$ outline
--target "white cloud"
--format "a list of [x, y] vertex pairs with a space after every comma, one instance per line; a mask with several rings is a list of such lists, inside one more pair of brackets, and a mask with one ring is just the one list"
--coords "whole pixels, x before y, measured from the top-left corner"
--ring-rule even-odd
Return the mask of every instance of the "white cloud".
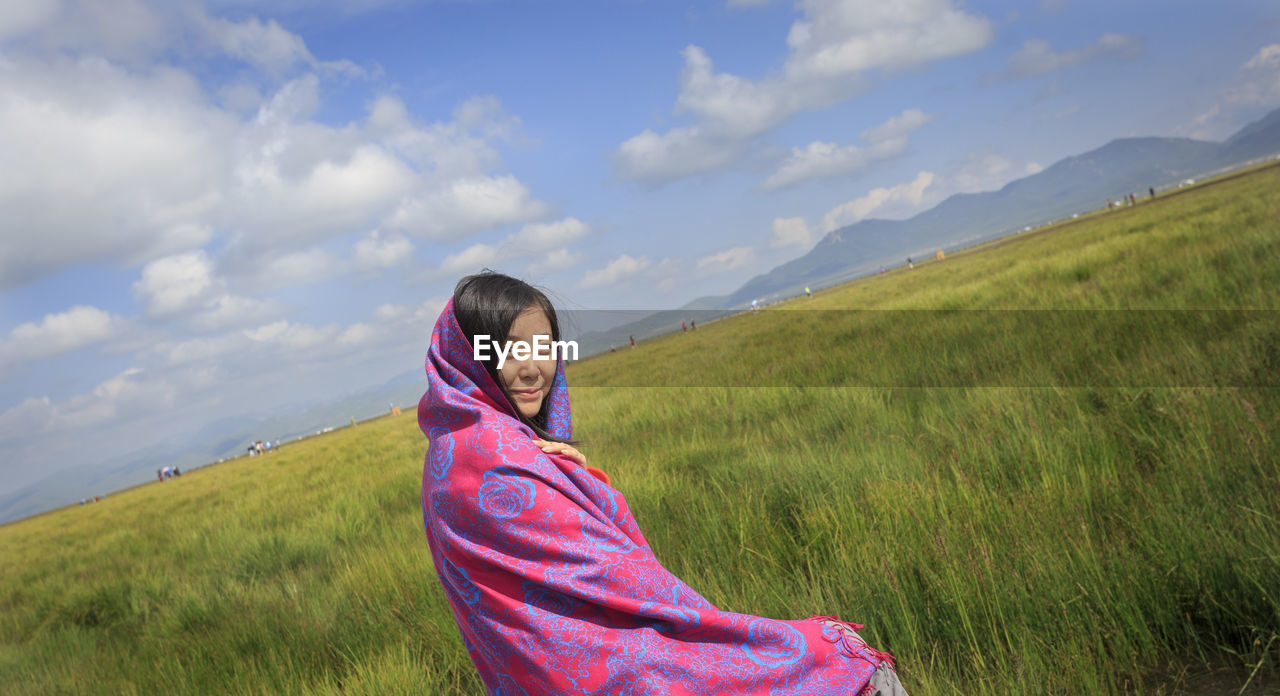
[[0, 342], [0, 363], [9, 364], [27, 360], [47, 358], [75, 351], [85, 347], [109, 340], [118, 332], [121, 319], [93, 306], [77, 305], [64, 312], [46, 315], [38, 322], [26, 322], [14, 328], [7, 339]]
[[525, 222], [545, 216], [549, 211], [546, 205], [534, 199], [525, 185], [511, 175], [472, 177], [451, 182], [443, 188], [426, 192], [408, 199], [387, 220], [388, 226], [421, 238], [439, 241], [460, 239], [480, 231], [513, 223]]
[[409, 322], [420, 327], [424, 323], [431, 326], [441, 312], [446, 301], [440, 298], [431, 298], [415, 308], [407, 305], [383, 304], [376, 308], [371, 316], [376, 323], [387, 324], [393, 324]]
[[829, 232], [850, 225], [867, 218], [874, 212], [879, 211], [893, 213], [904, 210], [914, 210], [920, 207], [924, 199], [925, 190], [934, 182], [935, 174], [922, 170], [913, 181], [886, 188], [877, 188], [858, 198], [835, 207], [825, 214], [823, 220], [823, 230]]
[[[427, 278], [453, 277], [463, 273], [474, 273], [485, 267], [494, 267], [516, 258], [550, 251], [554, 248], [581, 239], [591, 233], [590, 227], [576, 218], [570, 217], [558, 221], [526, 224], [517, 232], [507, 236], [496, 244], [478, 243], [445, 257], [439, 267], [428, 272]], [[580, 261], [581, 256], [562, 250], [548, 254], [542, 262], [533, 264], [530, 268], [537, 266], [542, 273], [566, 268]]]
[[582, 253], [571, 252], [566, 248], [562, 248], [547, 253], [542, 257], [529, 265], [525, 272], [532, 273], [546, 274], [566, 270], [582, 262], [585, 257]]
[[376, 321], [383, 322], [393, 322], [405, 316], [409, 312], [409, 308], [403, 305], [398, 305], [387, 303], [376, 307], [372, 316]]
[[247, 126], [232, 176], [228, 203], [220, 212], [223, 225], [236, 230], [235, 253], [247, 253], [317, 242], [357, 230], [373, 228], [400, 203], [404, 196], [422, 188], [413, 167], [383, 146], [355, 130], [337, 129], [302, 121], [315, 107], [316, 78], [309, 77], [287, 84], [258, 113], [253, 124]]
[[282, 320], [241, 332], [256, 343], [271, 343], [291, 351], [300, 351], [324, 345], [332, 341], [342, 330], [335, 325], [319, 327]]
[[909, 144], [908, 134], [926, 124], [935, 117], [916, 109], [908, 109], [884, 123], [864, 131], [861, 136], [871, 144], [867, 147], [847, 146], [842, 147], [835, 143], [816, 141], [803, 148], [792, 148], [790, 155], [760, 186], [766, 190], [781, 189], [814, 179], [834, 177], [863, 169], [874, 163], [898, 156], [905, 152]]
[[319, 61], [312, 54], [301, 37], [284, 29], [274, 20], [263, 21], [256, 17], [237, 22], [208, 16], [202, 12], [192, 14], [193, 23], [205, 34], [205, 39], [224, 54], [261, 69], [268, 74], [279, 77], [300, 65], [314, 69], [325, 70], [356, 76], [363, 76], [365, 71], [349, 61]]
[[280, 75], [299, 63], [311, 64], [316, 61], [300, 37], [284, 29], [274, 20], [263, 22], [254, 16], [242, 22], [234, 22], [218, 18], [204, 17], [204, 27], [213, 43], [226, 54], [263, 69], [271, 74]]
[[862, 132], [861, 137], [871, 143], [881, 143], [895, 141], [905, 137], [911, 132], [920, 128], [932, 121], [937, 116], [930, 114], [926, 114], [919, 109], [905, 109], [902, 113], [889, 119], [884, 123], [866, 130]]
[[571, 245], [591, 230], [576, 219], [550, 220], [548, 207], [504, 167], [498, 143], [520, 143], [520, 121], [490, 95], [468, 98], [437, 120], [411, 113], [396, 97], [367, 93], [368, 112], [347, 117], [331, 95], [349, 96], [345, 78], [360, 72], [353, 64], [314, 56], [298, 35], [242, 6], [231, 21], [214, 16], [223, 8], [146, 0], [16, 0], [0, 5], [0, 152], [6, 165], [0, 173], [0, 291], [77, 267], [110, 266], [130, 274], [141, 317], [123, 318], [83, 304], [49, 316], [19, 315], [24, 324], [0, 338], [4, 364], [106, 344], [104, 351], [135, 358], [130, 371], [97, 374], [76, 396], [34, 395], [0, 414], [7, 482], [14, 471], [30, 479], [38, 469], [92, 455], [96, 461], [138, 448], [164, 432], [177, 439], [197, 428], [199, 419], [239, 412], [255, 416], [279, 405], [320, 398], [390, 377], [416, 359], [444, 301], [381, 308], [349, 325], [314, 326], [294, 321], [283, 303], [258, 292], [263, 287], [312, 283], [356, 270], [393, 267], [413, 255], [419, 238], [453, 240], [504, 225], [534, 223], [509, 236], [510, 243], [553, 268], [581, 262]]
[[500, 164], [500, 158], [491, 145], [491, 141], [507, 141], [513, 138], [520, 125], [519, 119], [505, 113], [497, 99], [490, 95], [469, 98], [454, 109], [454, 121], [425, 124], [414, 123], [402, 101], [392, 96], [384, 95], [375, 100], [370, 108], [367, 126], [368, 132], [420, 169], [425, 176], [445, 181], [454, 178], [483, 175]]
[[358, 270], [372, 270], [393, 267], [411, 258], [414, 250], [412, 242], [401, 234], [386, 235], [375, 229], [354, 246], [353, 263]]
[[216, 102], [224, 108], [234, 112], [241, 113], [256, 112], [264, 103], [265, 99], [258, 87], [247, 82], [237, 82], [227, 84], [219, 88], [216, 95]]
[[[264, 254], [290, 253], [360, 230], [383, 229], [384, 240], [376, 250], [367, 243], [355, 251], [354, 268], [383, 265], [408, 249], [395, 234], [454, 240], [491, 228], [545, 217], [549, 210], [514, 176], [493, 171], [502, 164], [491, 143], [516, 137], [520, 120], [502, 112], [500, 102], [488, 95], [460, 102], [451, 121], [421, 124], [410, 117], [400, 101], [386, 96], [371, 103], [366, 120], [334, 128], [312, 120], [320, 105], [321, 77], [308, 73], [286, 81], [263, 100], [255, 84], [232, 82], [207, 95], [195, 76], [166, 62], [135, 67], [93, 56], [36, 58], [17, 53], [0, 63], [0, 153], [24, 166], [0, 169], [0, 288], [21, 285], [70, 265], [107, 263], [126, 268], [205, 247], [219, 237], [224, 241], [218, 264], [235, 270], [249, 266]], [[301, 41], [273, 23], [254, 20], [232, 25], [210, 21], [241, 38], [240, 51], [265, 51], [261, 60], [307, 62]]]
[[[170, 12], [173, 7], [141, 0], [48, 0], [41, 2], [18, 1], [19, 14], [25, 14], [26, 21], [0, 27], [0, 39], [11, 37], [29, 39], [26, 43], [35, 49], [75, 56], [94, 55], [117, 61], [140, 64], [154, 57], [174, 34], [181, 32], [185, 34], [189, 26], [180, 15]], [[14, 18], [0, 15], [1, 22]], [[3, 5], [7, 8], [15, 3], [7, 1]], [[37, 6], [34, 14], [29, 11]]]
[[648, 129], [622, 143], [613, 155], [613, 165], [618, 174], [624, 178], [652, 182], [678, 179], [718, 168], [731, 162], [743, 147], [740, 143], [724, 140], [714, 135], [706, 135], [701, 127], [682, 127], [660, 134]]
[[510, 257], [498, 246], [488, 244], [479, 243], [470, 246], [459, 252], [446, 256], [440, 265], [439, 271], [446, 276], [453, 276], [478, 272], [485, 267], [493, 267]]
[[0, 414], [0, 441], [11, 441], [45, 433], [52, 425], [55, 414], [53, 405], [49, 397], [28, 397], [24, 401]]
[[147, 312], [154, 316], [168, 316], [191, 308], [202, 302], [208, 293], [214, 289], [213, 263], [204, 250], [165, 257], [149, 263], [142, 269], [141, 278], [132, 285], [135, 295], [147, 304]]
[[93, 390], [56, 403], [47, 397], [29, 398], [0, 415], [0, 440], [15, 440], [37, 437], [49, 432], [83, 429], [104, 423], [123, 413], [168, 408], [174, 405], [177, 392], [173, 385], [164, 380], [148, 378], [140, 367], [132, 367], [98, 384]]
[[1043, 171], [1043, 166], [1035, 162], [1028, 162], [1018, 165], [1007, 157], [992, 153], [974, 153], [967, 156], [957, 168], [935, 183], [934, 193], [947, 196], [957, 193], [966, 193], [998, 190], [1011, 181]]
[[286, 308], [274, 300], [222, 294], [206, 304], [202, 311], [192, 314], [186, 324], [194, 330], [204, 332], [213, 332], [270, 321], [285, 315]]
[[1271, 44], [1261, 48], [1258, 52], [1245, 63], [1242, 67], [1249, 70], [1260, 69], [1273, 69], [1280, 68], [1280, 44]]
[[1194, 138], [1213, 140], [1227, 137], [1257, 116], [1258, 108], [1272, 109], [1280, 98], [1280, 44], [1269, 44], [1262, 47], [1240, 66], [1239, 70], [1220, 91], [1218, 101], [1187, 123], [1176, 129], [1178, 134]]
[[245, 350], [248, 346], [248, 339], [241, 333], [233, 333], [214, 337], [198, 338], [174, 342], [166, 341], [153, 346], [149, 353], [159, 358], [159, 363], [171, 367], [189, 364], [204, 364], [213, 363], [223, 358]]
[[8, 0], [0, 5], [0, 41], [8, 38], [25, 34], [49, 22], [57, 13], [59, 9], [59, 3], [54, 0]]
[[685, 65], [681, 77], [681, 88], [676, 104], [676, 113], [687, 112], [696, 115], [707, 129], [727, 138], [738, 139], [753, 136], [776, 127], [799, 109], [794, 101], [798, 96], [785, 81], [771, 77], [757, 82], [726, 73], [716, 73], [710, 59], [702, 49], [696, 46], [689, 46], [684, 51]]
[[576, 241], [588, 235], [590, 231], [587, 225], [575, 218], [570, 217], [555, 222], [530, 224], [524, 226], [511, 240], [515, 244], [535, 250], [543, 250], [559, 246]]
[[921, 170], [912, 181], [893, 186], [873, 189], [863, 196], [834, 207], [824, 215], [821, 227], [824, 232], [829, 232], [871, 217], [897, 219], [906, 218], [930, 208], [955, 194], [998, 190], [1013, 180], [1041, 172], [1044, 168], [1038, 163], [1029, 161], [1018, 163], [1005, 156], [993, 153], [970, 153], [956, 166], [941, 174]]
[[798, 5], [804, 16], [793, 24], [787, 38], [790, 52], [781, 71], [757, 81], [714, 70], [711, 60], [699, 46], [686, 47], [675, 112], [692, 116], [694, 122], [660, 134], [647, 130], [624, 141], [613, 154], [614, 171], [623, 178], [653, 182], [682, 178], [722, 167], [733, 161], [754, 138], [782, 124], [799, 112], [821, 109], [848, 99], [865, 89], [869, 70], [895, 71], [974, 51], [990, 43], [993, 33], [989, 20], [957, 10], [950, 0], [915, 0], [903, 3], [877, 3], [854, 0], [801, 0]]
[[632, 257], [626, 254], [622, 254], [602, 268], [588, 271], [579, 285], [583, 288], [590, 288], [610, 285], [635, 275], [650, 267], [651, 263], [647, 257], [642, 256], [638, 258]]
[[812, 240], [812, 234], [806, 221], [803, 217], [795, 217], [791, 218], [775, 218], [772, 224], [771, 231], [770, 246], [774, 247], [797, 246], [808, 247]]
[[338, 334], [336, 341], [341, 345], [354, 346], [369, 344], [375, 342], [379, 332], [371, 325], [364, 323], [357, 323], [349, 326]]
[[136, 64], [157, 59], [167, 48], [181, 54], [200, 52], [237, 60], [278, 78], [294, 68], [306, 68], [363, 76], [364, 71], [348, 61], [319, 61], [310, 53], [301, 37], [283, 28], [274, 20], [263, 21], [254, 16], [239, 22], [209, 16], [204, 8], [194, 5], [162, 2], [157, 0], [7, 0], [0, 11], [0, 39], [31, 35], [48, 48], [83, 55], [92, 54]]
[[897, 70], [975, 51], [987, 45], [993, 39], [993, 29], [989, 20], [962, 12], [949, 0], [912, 0], [908, 2], [887, 3], [850, 0], [801, 0], [800, 4], [806, 16], [791, 27], [787, 41], [793, 53], [786, 62], [789, 75], [811, 78], [832, 79], [875, 68]]
[[307, 286], [332, 280], [348, 271], [350, 266], [333, 254], [320, 248], [312, 248], [301, 251], [276, 254], [264, 253], [250, 261], [249, 282], [255, 287], [262, 289], [285, 287]]
[[[277, 301], [230, 294], [226, 291], [227, 281], [216, 274], [212, 258], [202, 250], [169, 256], [147, 264], [133, 285], [134, 296], [146, 304], [147, 314], [154, 318], [165, 319], [179, 317], [189, 329], [202, 333], [213, 332], [274, 319], [284, 314], [285, 308]], [[250, 282], [258, 282], [266, 286], [310, 283], [326, 277], [339, 263], [330, 256], [321, 252], [313, 251], [263, 259], [250, 271]]]
[[[761, 185], [764, 190], [774, 190], [793, 186], [809, 180], [832, 177], [853, 172], [868, 166], [877, 159], [869, 150], [852, 145], [842, 147], [835, 143], [816, 141], [803, 148], [792, 148], [790, 155]], [[906, 147], [902, 147], [885, 155], [900, 154]]]
[[465, 132], [474, 131], [483, 134], [486, 139], [509, 141], [514, 139], [521, 127], [521, 120], [516, 116], [506, 113], [499, 99], [493, 95], [479, 95], [468, 98], [454, 108], [453, 116], [456, 127]]
[[145, 74], [131, 73], [100, 60], [33, 62], [16, 59], [0, 63], [0, 150], [8, 161], [24, 165], [0, 169], [0, 207], [6, 211], [0, 232], [0, 285], [18, 285], [65, 265], [109, 261], [130, 265], [204, 244], [213, 236], [206, 217], [217, 207], [228, 161], [225, 143], [233, 137], [234, 120], [199, 105], [199, 87], [185, 73], [162, 67]]
[[748, 246], [738, 246], [702, 258], [697, 261], [697, 268], [701, 270], [710, 267], [713, 272], [727, 271], [743, 267], [748, 265], [756, 260], [755, 248]]
[[1141, 38], [1113, 33], [1106, 33], [1093, 43], [1077, 49], [1060, 53], [1053, 50], [1052, 45], [1045, 39], [1028, 39], [1007, 61], [1005, 70], [998, 73], [990, 73], [984, 76], [984, 82], [988, 84], [1004, 80], [1040, 76], [1076, 66], [1097, 58], [1108, 56], [1131, 57], [1139, 52], [1143, 43]]
[[426, 323], [427, 326], [432, 326], [442, 312], [447, 300], [440, 298], [433, 298], [427, 300], [415, 310], [414, 319], [418, 324]]
[[1263, 47], [1242, 66], [1242, 70], [1225, 92], [1226, 101], [1232, 106], [1273, 106], [1276, 101], [1280, 99], [1280, 44], [1271, 44]]

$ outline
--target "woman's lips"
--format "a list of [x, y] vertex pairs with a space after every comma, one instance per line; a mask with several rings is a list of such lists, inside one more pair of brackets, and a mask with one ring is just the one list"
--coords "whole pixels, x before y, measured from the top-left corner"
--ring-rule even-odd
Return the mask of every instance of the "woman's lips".
[[536, 389], [512, 390], [514, 395], [527, 400], [532, 400], [541, 396], [541, 388]]

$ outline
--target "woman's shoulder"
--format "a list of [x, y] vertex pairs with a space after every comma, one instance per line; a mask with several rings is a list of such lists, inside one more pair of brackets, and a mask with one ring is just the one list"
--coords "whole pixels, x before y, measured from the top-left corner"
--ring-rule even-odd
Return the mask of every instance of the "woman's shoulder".
[[465, 490], [478, 490], [486, 481], [503, 477], [532, 478], [547, 480], [555, 478], [558, 470], [535, 443], [531, 433], [523, 431], [517, 424], [484, 418], [452, 429], [444, 427], [430, 429], [428, 433], [430, 443], [427, 455], [426, 476], [433, 478], [441, 484]]

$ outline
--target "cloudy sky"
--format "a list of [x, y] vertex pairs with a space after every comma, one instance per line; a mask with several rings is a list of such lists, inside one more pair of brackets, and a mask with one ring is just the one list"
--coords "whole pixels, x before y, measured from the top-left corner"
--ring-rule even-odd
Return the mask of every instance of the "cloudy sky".
[[4, 0], [0, 13], [0, 495], [55, 472], [189, 434], [211, 420], [337, 396], [419, 367], [431, 325], [457, 277], [487, 265], [544, 285], [568, 308], [672, 308], [703, 294], [728, 292], [753, 275], [806, 252], [824, 233], [865, 217], [909, 217], [955, 192], [988, 190], [1120, 136], [1163, 134], [1218, 139], [1280, 104], [1280, 6], [1272, 0], [1130, 2], [930, 0], [505, 1], [323, 1]]

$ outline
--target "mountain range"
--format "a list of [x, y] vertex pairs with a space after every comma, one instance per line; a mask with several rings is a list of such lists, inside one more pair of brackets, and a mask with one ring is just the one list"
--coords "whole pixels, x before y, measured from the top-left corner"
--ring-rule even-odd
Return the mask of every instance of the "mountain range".
[[1038, 173], [1013, 181], [996, 191], [955, 194], [934, 207], [905, 220], [866, 219], [826, 234], [809, 252], [753, 278], [726, 295], [700, 297], [677, 310], [660, 311], [610, 330], [586, 333], [579, 342], [584, 354], [595, 353], [611, 344], [624, 345], [632, 334], [639, 338], [669, 332], [686, 318], [697, 317], [699, 321], [748, 307], [753, 299], [765, 303], [801, 294], [806, 286], [816, 290], [876, 272], [879, 268], [905, 265], [906, 258], [932, 258], [937, 250], [951, 251], [1104, 207], [1108, 199], [1118, 202], [1130, 192], [1145, 197], [1149, 188], [1159, 192], [1173, 188], [1189, 178], [1200, 178], [1280, 153], [1280, 108], [1219, 142], [1167, 137], [1120, 138], [1092, 151], [1063, 159]]

